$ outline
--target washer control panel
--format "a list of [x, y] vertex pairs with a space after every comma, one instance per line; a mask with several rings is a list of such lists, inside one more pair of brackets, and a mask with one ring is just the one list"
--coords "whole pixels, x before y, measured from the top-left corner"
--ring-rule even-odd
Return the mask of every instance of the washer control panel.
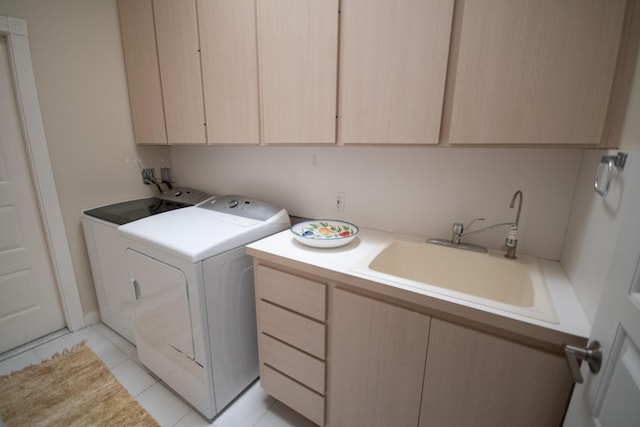
[[195, 205], [204, 201], [212, 196], [208, 194], [201, 191], [186, 187], [175, 187], [163, 193], [154, 197], [156, 198], [170, 202], [183, 203], [186, 205]]
[[207, 201], [198, 207], [232, 215], [244, 217], [262, 221], [265, 221], [272, 217], [283, 209], [269, 203], [244, 196], [234, 195], [219, 196], [214, 200]]

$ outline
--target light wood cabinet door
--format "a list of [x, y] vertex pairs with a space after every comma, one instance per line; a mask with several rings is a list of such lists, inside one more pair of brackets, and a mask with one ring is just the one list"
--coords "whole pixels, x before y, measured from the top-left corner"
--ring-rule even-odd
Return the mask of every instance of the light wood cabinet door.
[[339, 106], [339, 140], [345, 144], [367, 143], [435, 144], [439, 142], [440, 129], [453, 11], [453, 0], [342, 0], [341, 7]]
[[259, 144], [259, 120], [258, 75], [256, 28], [256, 0], [198, 0], [198, 25], [200, 41], [204, 94], [208, 140], [208, 144]]
[[599, 144], [601, 140], [617, 61], [626, 4], [625, 0], [572, 1], [568, 0], [494, 0], [478, 1], [461, 0], [456, 3], [456, 15], [454, 19], [460, 25], [454, 30], [449, 88], [451, 92], [451, 111], [448, 141], [453, 144]]
[[338, 0], [261, 0], [257, 2], [258, 12], [258, 36], [261, 91], [263, 142], [267, 144], [290, 143], [335, 143], [337, 76], [338, 20]]
[[158, 55], [164, 105], [167, 136], [169, 144], [204, 144], [207, 140], [205, 122], [203, 93], [195, 0], [153, 0]]
[[328, 424], [334, 426], [416, 426], [418, 421], [430, 317], [397, 306], [340, 289], [335, 289], [332, 301], [328, 371]]
[[119, 0], [118, 5], [121, 30], [133, 125], [135, 142], [139, 144], [167, 144], [165, 125], [164, 110], [156, 43], [152, 0]]
[[553, 354], [434, 318], [431, 324], [420, 420], [420, 426], [508, 426], [557, 426], [561, 425], [573, 385], [568, 365], [563, 355]]

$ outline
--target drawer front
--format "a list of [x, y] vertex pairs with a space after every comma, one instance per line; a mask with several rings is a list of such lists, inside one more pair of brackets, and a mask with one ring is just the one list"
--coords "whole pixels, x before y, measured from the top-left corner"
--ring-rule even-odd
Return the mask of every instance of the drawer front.
[[263, 364], [260, 365], [260, 382], [262, 387], [266, 392], [320, 426], [324, 425], [324, 398], [318, 394], [292, 380]]
[[256, 272], [257, 282], [257, 293], [258, 299], [263, 299], [274, 303], [322, 322], [326, 320], [326, 288], [324, 284], [303, 278], [259, 265]]
[[266, 364], [272, 367], [323, 395], [325, 394], [325, 363], [284, 343], [279, 341], [264, 334], [260, 334], [260, 355], [261, 363]]
[[259, 332], [263, 332], [289, 344], [318, 358], [324, 360], [325, 358], [325, 325], [310, 319], [301, 316], [276, 306], [265, 301], [260, 300], [258, 303], [258, 324]]

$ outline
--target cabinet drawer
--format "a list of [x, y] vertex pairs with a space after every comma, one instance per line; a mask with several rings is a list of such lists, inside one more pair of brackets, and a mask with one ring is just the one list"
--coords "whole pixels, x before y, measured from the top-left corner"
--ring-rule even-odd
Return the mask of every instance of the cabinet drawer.
[[326, 293], [324, 284], [269, 268], [258, 265], [256, 275], [258, 279], [257, 284], [257, 291], [258, 299], [263, 299], [292, 310], [317, 320], [324, 322], [326, 317]]
[[325, 363], [286, 344], [264, 334], [260, 334], [260, 358], [261, 362], [270, 366], [298, 381], [322, 395], [325, 393]]
[[309, 419], [319, 425], [324, 425], [324, 398], [318, 394], [288, 378], [265, 365], [261, 363], [260, 370], [260, 380], [262, 388], [269, 394]]
[[306, 352], [323, 360], [325, 359], [325, 325], [310, 319], [306, 318], [262, 300], [258, 301], [258, 326], [259, 332], [264, 332]]

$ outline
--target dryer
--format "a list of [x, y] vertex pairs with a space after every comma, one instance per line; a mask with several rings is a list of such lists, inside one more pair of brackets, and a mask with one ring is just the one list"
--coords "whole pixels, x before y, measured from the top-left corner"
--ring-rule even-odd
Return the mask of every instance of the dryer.
[[126, 262], [117, 230], [118, 226], [151, 216], [165, 213], [173, 210], [195, 205], [211, 198], [211, 195], [191, 188], [180, 187], [158, 194], [154, 197], [132, 200], [86, 210], [82, 211], [82, 223], [100, 314], [101, 321], [126, 339], [135, 344], [133, 329], [133, 309], [134, 301], [133, 294], [126, 271]]
[[246, 255], [244, 245], [289, 227], [290, 223], [286, 210], [258, 200], [241, 196], [222, 196], [198, 206], [188, 207], [119, 226], [118, 231], [123, 238], [130, 282], [135, 296], [134, 331], [139, 361], [208, 419], [212, 419], [258, 377], [258, 362], [252, 258]]

